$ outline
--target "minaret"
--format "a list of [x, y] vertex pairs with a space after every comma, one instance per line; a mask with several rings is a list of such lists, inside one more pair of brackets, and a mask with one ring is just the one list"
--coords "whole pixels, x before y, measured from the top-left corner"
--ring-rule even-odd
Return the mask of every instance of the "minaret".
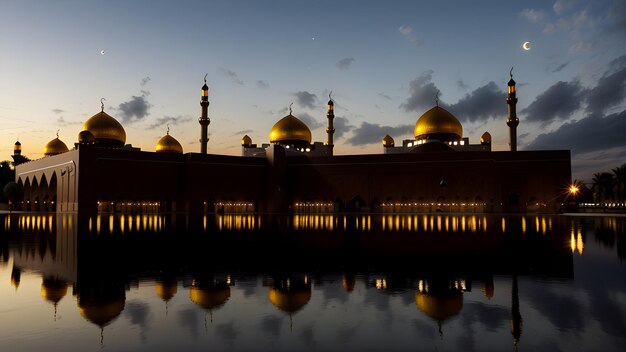
[[330, 155], [333, 155], [333, 146], [334, 148], [333, 139], [333, 135], [335, 131], [333, 124], [334, 114], [334, 103], [331, 97], [332, 91], [329, 95], [328, 107], [327, 116], [328, 122], [328, 126], [326, 130], [327, 134], [327, 140], [326, 145], [329, 147]]
[[517, 151], [517, 134], [516, 130], [519, 123], [516, 113], [516, 103], [517, 103], [515, 82], [512, 78], [512, 72], [513, 68], [511, 68], [510, 73], [511, 80], [508, 83], [508, 92], [507, 101], [508, 109], [509, 117], [508, 115], [507, 125], [509, 126], [510, 138], [510, 151]]
[[204, 84], [202, 87], [201, 100], [200, 104], [202, 108], [201, 118], [200, 116], [199, 121], [201, 128], [201, 139], [200, 137], [201, 153], [203, 154], [207, 154], [208, 132], [208, 125], [210, 124], [210, 120], [208, 116], [208, 108], [209, 104], [208, 97], [208, 91], [209, 89], [206, 83], [206, 74], [204, 80]]
[[20, 156], [21, 154], [21, 144], [18, 139], [18, 141], [15, 142], [14, 147], [14, 156]]

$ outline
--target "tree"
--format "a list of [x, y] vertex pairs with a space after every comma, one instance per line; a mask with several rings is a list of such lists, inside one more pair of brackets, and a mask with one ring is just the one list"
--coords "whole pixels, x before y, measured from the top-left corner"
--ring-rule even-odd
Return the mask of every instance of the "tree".
[[603, 172], [601, 173], [595, 173], [592, 180], [592, 189], [594, 192], [594, 198], [596, 203], [601, 203], [613, 199], [614, 174]]
[[626, 198], [626, 163], [622, 165], [613, 169], [612, 169], [615, 182], [616, 194], [616, 199], [623, 202]]
[[[10, 166], [10, 162], [5, 160], [5, 161], [0, 162], [0, 189], [3, 189], [7, 183], [14, 181], [15, 177], [15, 172]], [[0, 192], [0, 203], [4, 203], [7, 201], [6, 200], [2, 192]]]

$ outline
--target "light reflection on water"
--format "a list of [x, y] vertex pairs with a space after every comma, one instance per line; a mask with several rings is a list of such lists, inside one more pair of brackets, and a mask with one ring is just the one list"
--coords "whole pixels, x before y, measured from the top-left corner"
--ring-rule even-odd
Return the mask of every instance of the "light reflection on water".
[[4, 349], [15, 351], [48, 348], [90, 350], [193, 350], [218, 349], [313, 350], [412, 349], [441, 350], [540, 350], [550, 345], [560, 349], [624, 350], [626, 318], [625, 218], [607, 217], [494, 216], [471, 214], [357, 214], [299, 214], [284, 218], [250, 214], [223, 214], [194, 217], [168, 214], [96, 215], [80, 221], [76, 216], [43, 214], [2, 215], [0, 263], [0, 340]]

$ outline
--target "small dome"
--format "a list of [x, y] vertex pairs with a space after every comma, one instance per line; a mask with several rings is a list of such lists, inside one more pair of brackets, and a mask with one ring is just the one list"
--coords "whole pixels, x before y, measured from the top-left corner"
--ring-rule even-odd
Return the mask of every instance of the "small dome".
[[64, 153], [69, 151], [68, 146], [57, 137], [46, 144], [43, 150], [43, 154], [46, 156], [50, 156], [59, 154]]
[[83, 130], [79, 132], [78, 137], [78, 142], [82, 144], [91, 144], [95, 143], [95, 138], [93, 134], [89, 131], [87, 130]]
[[164, 135], [158, 142], [156, 146], [156, 153], [175, 153], [182, 154], [183, 150], [182, 145], [174, 138], [168, 134]]
[[195, 303], [204, 309], [209, 310], [220, 307], [226, 303], [230, 297], [230, 287], [223, 287], [201, 288], [196, 286], [192, 286], [190, 290], [190, 297], [191, 301]]
[[246, 135], [242, 138], [241, 142], [242, 146], [247, 148], [251, 146], [252, 144], [252, 139], [247, 135]]
[[480, 139], [480, 143], [483, 144], [491, 144], [492, 138], [489, 132], [484, 132]]
[[92, 133], [96, 140], [97, 144], [104, 146], [115, 147], [123, 147], [126, 141], [126, 134], [124, 129], [120, 123], [114, 118], [102, 111], [101, 111], [88, 119], [83, 125], [81, 131], [86, 130]]
[[274, 124], [270, 132], [269, 137], [271, 143], [292, 144], [311, 144], [312, 136], [310, 129], [303, 122], [293, 115], [289, 114]]
[[158, 281], [155, 285], [155, 291], [157, 296], [166, 302], [172, 299], [177, 292], [177, 286], [178, 288], [177, 282], [173, 281]]
[[21, 143], [18, 141], [16, 141], [15, 144], [15, 146], [21, 146]]
[[416, 291], [415, 301], [418, 309], [431, 318], [435, 320], [442, 321], [458, 314], [462, 310], [463, 304], [463, 297], [461, 293], [438, 296], [425, 294], [418, 291]]
[[271, 288], [269, 292], [269, 299], [271, 303], [279, 309], [288, 313], [292, 313], [299, 310], [308, 303], [311, 297], [311, 287], [306, 287], [301, 289], [283, 290], [284, 289]]
[[42, 283], [41, 290], [41, 297], [46, 300], [54, 304], [58, 303], [67, 293], [68, 287], [67, 283], [61, 280], [51, 279], [45, 279]]
[[444, 142], [459, 140], [461, 139], [463, 133], [462, 126], [458, 119], [452, 114], [446, 110], [438, 106], [435, 106], [423, 114], [416, 123], [414, 130], [414, 135], [417, 140], [432, 139], [437, 139]]
[[394, 139], [388, 134], [382, 139], [382, 143], [384, 147], [394, 147], [395, 143]]

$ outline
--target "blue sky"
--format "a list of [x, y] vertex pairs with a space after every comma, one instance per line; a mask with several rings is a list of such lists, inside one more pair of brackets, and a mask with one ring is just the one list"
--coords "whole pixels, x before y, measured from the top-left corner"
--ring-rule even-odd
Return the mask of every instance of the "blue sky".
[[[179, 140], [186, 151], [199, 151], [199, 94], [205, 72], [210, 86], [210, 130], [209, 152], [239, 155], [242, 134], [249, 134], [255, 143], [267, 142], [270, 127], [286, 113], [287, 106], [294, 101], [294, 114], [310, 125], [315, 141], [325, 141], [325, 105], [330, 89], [336, 102], [336, 153], [382, 153], [380, 140], [388, 132], [398, 141], [410, 137], [418, 116], [434, 105], [434, 92], [441, 91], [440, 100], [462, 121], [465, 135], [475, 144], [485, 130], [494, 137], [494, 150], [508, 150], [505, 92], [509, 68], [514, 65], [514, 77], [518, 84], [520, 149], [572, 149], [574, 177], [589, 179], [593, 172], [608, 170], [626, 161], [626, 93], [626, 2], [618, 0], [522, 1], [64, 1], [2, 1], [0, 5], [0, 153], [9, 159], [15, 139], [22, 141], [24, 154], [37, 159], [45, 143], [54, 137], [58, 128], [61, 139], [71, 146], [85, 120], [100, 110], [100, 98], [106, 98], [105, 110], [124, 124], [129, 143], [151, 151], [170, 123], [171, 134]], [[521, 49], [524, 41], [531, 41], [531, 51]]]

